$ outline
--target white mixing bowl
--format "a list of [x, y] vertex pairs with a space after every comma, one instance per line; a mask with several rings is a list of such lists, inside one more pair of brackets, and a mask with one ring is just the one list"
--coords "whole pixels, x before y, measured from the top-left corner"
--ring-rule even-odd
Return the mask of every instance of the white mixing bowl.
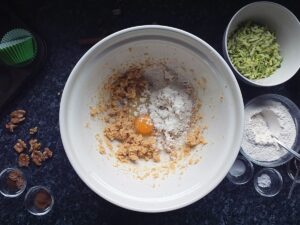
[[[215, 188], [224, 178], [232, 165], [239, 151], [242, 137], [244, 108], [241, 93], [237, 82], [231, 70], [219, 54], [205, 42], [191, 34], [175, 28], [160, 26], [141, 26], [123, 30], [106, 37], [95, 45], [82, 57], [74, 68], [66, 84], [62, 97], [60, 109], [60, 128], [63, 144], [68, 157], [73, 167], [82, 180], [95, 192], [100, 196], [117, 205], [132, 210], [147, 212], [159, 212], [177, 209], [190, 204], [202, 198]], [[95, 104], [99, 90], [112, 72], [113, 69], [118, 69], [130, 64], [144, 61], [150, 58], [157, 59], [165, 59], [168, 65], [175, 70], [180, 70], [189, 80], [196, 78], [207, 82], [205, 90], [200, 87], [197, 91], [202, 103], [203, 124], [208, 126], [205, 136], [208, 144], [192, 151], [202, 157], [198, 164], [189, 166], [182, 175], [179, 170], [163, 179], [150, 178], [142, 180], [135, 178], [128, 171], [124, 172], [121, 167], [114, 167], [114, 160], [100, 154], [97, 149], [97, 142], [95, 135], [103, 130], [104, 125], [101, 121], [91, 119], [89, 107]], [[136, 167], [144, 165], [140, 163]]]

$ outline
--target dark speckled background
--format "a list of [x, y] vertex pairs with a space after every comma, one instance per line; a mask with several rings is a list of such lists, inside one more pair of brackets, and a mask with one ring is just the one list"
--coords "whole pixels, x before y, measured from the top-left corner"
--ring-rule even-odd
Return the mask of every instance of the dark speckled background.
[[[77, 41], [82, 37], [103, 37], [116, 31], [130, 26], [155, 23], [177, 27], [193, 33], [206, 41], [221, 53], [222, 36], [226, 26], [233, 14], [248, 2], [244, 1], [212, 1], [193, 3], [181, 0], [175, 1], [112, 1], [108, 3], [104, 3], [98, 0], [92, 0], [77, 2], [56, 0], [43, 2], [30, 0], [22, 1], [12, 0], [6, 4], [13, 8], [16, 13], [40, 33], [46, 41], [48, 46], [48, 58], [46, 64], [35, 78], [24, 86], [17, 97], [5, 108], [0, 117], [0, 170], [10, 166], [16, 166], [17, 156], [11, 148], [18, 137], [26, 139], [29, 127], [39, 126], [38, 138], [45, 144], [54, 149], [54, 157], [41, 168], [31, 167], [23, 170], [28, 178], [28, 187], [35, 185], [44, 185], [50, 188], [54, 194], [55, 202], [53, 210], [47, 215], [39, 218], [31, 215], [26, 211], [23, 204], [24, 194], [14, 199], [8, 199], [0, 196], [0, 224], [100, 224], [104, 225], [113, 224], [135, 224], [139, 225], [172, 224], [215, 224], [219, 225], [244, 224], [300, 224], [300, 187], [296, 186], [292, 199], [287, 201], [287, 195], [292, 181], [286, 175], [286, 166], [278, 167], [284, 179], [284, 186], [282, 190], [276, 197], [270, 198], [261, 197], [255, 192], [252, 182], [241, 186], [234, 186], [226, 179], [213, 191], [201, 200], [185, 208], [171, 212], [156, 214], [146, 214], [129, 211], [113, 205], [99, 197], [88, 188], [80, 179], [70, 165], [63, 148], [60, 137], [58, 119], [60, 98], [66, 81], [72, 69], [81, 56], [86, 52], [89, 46], [80, 46]], [[285, 84], [274, 88], [263, 89], [250, 87], [241, 84], [243, 95], [246, 102], [253, 97], [263, 93], [279, 93], [292, 99], [300, 107], [300, 78], [299, 74]], [[3, 128], [8, 118], [8, 113], [17, 108], [24, 108], [28, 113], [28, 120], [12, 135], [7, 133]], [[300, 19], [300, 5], [298, 1], [283, 1], [282, 4], [292, 10], [296, 16]], [[121, 9], [121, 15], [113, 16], [112, 10], [117, 8]]]

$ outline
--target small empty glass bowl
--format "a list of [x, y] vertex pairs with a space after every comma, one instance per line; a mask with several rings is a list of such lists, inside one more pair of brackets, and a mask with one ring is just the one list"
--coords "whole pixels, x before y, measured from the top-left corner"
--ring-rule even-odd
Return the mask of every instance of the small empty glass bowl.
[[11, 198], [16, 197], [22, 194], [26, 188], [27, 182], [25, 177], [21, 170], [14, 168], [5, 168], [0, 174], [0, 193], [6, 197], [10, 197]]
[[54, 199], [50, 191], [50, 190], [45, 187], [41, 186], [35, 186], [31, 188], [30, 188], [26, 194], [25, 199], [25, 206], [29, 213], [39, 216], [44, 215], [51, 211], [52, 208], [54, 203]]
[[276, 169], [272, 168], [264, 168], [259, 171], [254, 177], [254, 186], [256, 191], [261, 195], [267, 197], [272, 197], [278, 194], [282, 188], [283, 181], [281, 175]]
[[244, 157], [240, 155], [239, 155], [235, 161], [233, 165], [229, 171], [227, 175], [227, 178], [233, 183], [239, 185], [247, 183], [251, 178], [252, 178], [254, 169], [252, 163]]

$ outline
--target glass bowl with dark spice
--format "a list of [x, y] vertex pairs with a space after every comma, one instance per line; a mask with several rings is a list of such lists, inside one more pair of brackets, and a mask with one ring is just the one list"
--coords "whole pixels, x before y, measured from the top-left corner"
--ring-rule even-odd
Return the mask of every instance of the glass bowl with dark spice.
[[52, 208], [54, 203], [54, 199], [52, 194], [51, 194], [50, 190], [43, 186], [35, 186], [31, 188], [30, 188], [26, 194], [25, 199], [25, 206], [29, 213], [39, 216], [44, 215], [51, 211]]
[[27, 182], [25, 177], [21, 170], [14, 168], [5, 168], [0, 174], [0, 193], [6, 197], [10, 197], [11, 198], [16, 197], [22, 194], [26, 188]]

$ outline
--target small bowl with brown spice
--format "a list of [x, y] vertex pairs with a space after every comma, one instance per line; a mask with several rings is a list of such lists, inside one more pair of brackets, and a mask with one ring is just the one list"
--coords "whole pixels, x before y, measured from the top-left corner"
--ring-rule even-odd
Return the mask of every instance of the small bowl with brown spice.
[[14, 168], [5, 168], [0, 174], [0, 192], [3, 196], [11, 198], [16, 197], [17, 197], [23, 193], [26, 188], [27, 182], [25, 177], [22, 171], [18, 169]]
[[25, 206], [29, 213], [30, 213], [37, 216], [41, 216], [46, 214], [50, 212], [54, 204], [54, 199], [49, 189], [43, 186], [35, 186], [30, 188], [26, 194], [25, 199]]

